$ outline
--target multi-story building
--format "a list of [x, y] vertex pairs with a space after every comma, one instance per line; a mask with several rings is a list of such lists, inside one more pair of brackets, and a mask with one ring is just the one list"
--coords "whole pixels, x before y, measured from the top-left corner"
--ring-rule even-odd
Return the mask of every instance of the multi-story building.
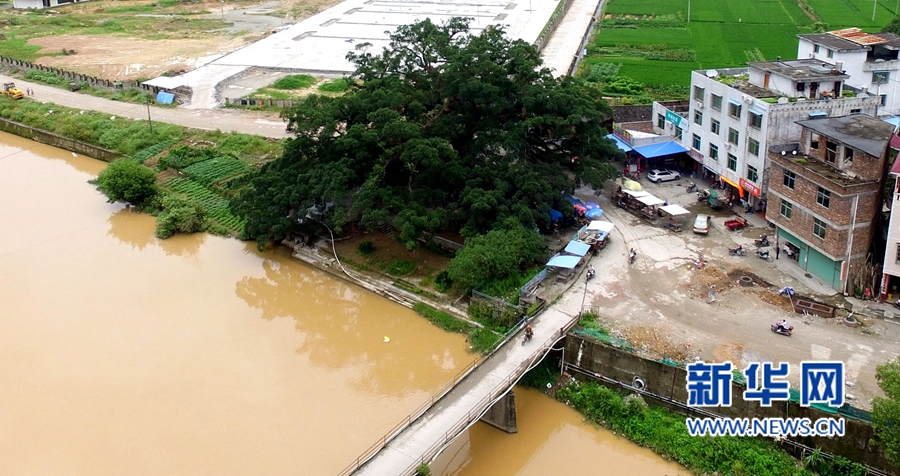
[[900, 37], [892, 33], [864, 33], [858, 28], [848, 28], [825, 33], [807, 34], [799, 34], [798, 58], [812, 58], [834, 63], [836, 69], [844, 71], [849, 77], [845, 84], [855, 90], [879, 97], [880, 101], [878, 115], [897, 114], [900, 110], [900, 44]]
[[780, 259], [795, 259], [800, 267], [837, 290], [853, 293], [854, 289], [846, 289], [848, 280], [866, 260], [882, 208], [884, 180], [887, 170], [888, 145], [893, 134], [893, 126], [873, 117], [858, 114], [841, 117], [820, 118], [797, 121], [801, 133], [797, 142], [771, 146], [768, 151], [770, 177], [766, 218], [775, 225], [778, 244], [781, 249]]
[[768, 145], [799, 141], [801, 127], [795, 122], [804, 119], [862, 114], [875, 115], [881, 99], [874, 97], [842, 97], [843, 83], [850, 77], [827, 62], [813, 59], [792, 60], [751, 63], [748, 68], [727, 69], [692, 72], [690, 109], [686, 112], [668, 110], [663, 103], [654, 103], [654, 131], [681, 139], [681, 144], [695, 160], [694, 171], [705, 177], [710, 175], [728, 185], [732, 196], [739, 196], [759, 209], [766, 208], [765, 197], [768, 183], [766, 153]]
[[13, 5], [15, 9], [38, 9], [54, 7], [72, 3], [79, 3], [88, 0], [14, 0]]

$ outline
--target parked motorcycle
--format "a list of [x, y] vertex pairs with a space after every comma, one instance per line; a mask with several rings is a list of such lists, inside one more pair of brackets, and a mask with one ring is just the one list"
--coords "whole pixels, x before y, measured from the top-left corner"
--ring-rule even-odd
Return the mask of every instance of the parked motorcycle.
[[686, 190], [689, 193], [696, 192], [697, 190], [697, 186], [695, 183], [689, 182]]
[[772, 332], [774, 332], [781, 335], [787, 336], [791, 336], [794, 328], [793, 326], [788, 326], [787, 328], [783, 328], [781, 327], [777, 324], [773, 324], [771, 327]]
[[744, 245], [739, 245], [738, 247], [734, 248], [730, 248], [728, 249], [729, 255], [734, 256], [740, 255], [741, 256], [746, 256], [747, 254], [747, 250], [742, 246]]
[[768, 239], [767, 235], [763, 234], [755, 241], [756, 246], [760, 248], [770, 246], [770, 243]]
[[705, 201], [709, 199], [709, 193], [705, 190], [701, 190], [696, 192], [697, 194], [697, 202], [701, 202]]
[[768, 250], [757, 250], [756, 253], [757, 257], [767, 260], [768, 262], [772, 262], [775, 260], [774, 259], [770, 254]]

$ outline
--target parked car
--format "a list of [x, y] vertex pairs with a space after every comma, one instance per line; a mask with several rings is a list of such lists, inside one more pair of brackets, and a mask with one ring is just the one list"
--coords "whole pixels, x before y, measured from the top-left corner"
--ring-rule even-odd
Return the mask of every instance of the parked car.
[[710, 216], [703, 214], [698, 214], [694, 222], [693, 228], [693, 232], [699, 234], [708, 234], [709, 230], [710, 222]]
[[658, 183], [668, 181], [678, 180], [682, 177], [680, 173], [669, 169], [652, 169], [648, 176], [649, 180], [654, 183]]

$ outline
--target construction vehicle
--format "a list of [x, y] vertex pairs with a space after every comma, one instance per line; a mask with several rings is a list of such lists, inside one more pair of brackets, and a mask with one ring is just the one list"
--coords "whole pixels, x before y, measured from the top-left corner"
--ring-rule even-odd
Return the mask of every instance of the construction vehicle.
[[2, 94], [14, 99], [20, 99], [24, 98], [25, 94], [21, 90], [16, 87], [14, 83], [10, 82], [3, 85]]

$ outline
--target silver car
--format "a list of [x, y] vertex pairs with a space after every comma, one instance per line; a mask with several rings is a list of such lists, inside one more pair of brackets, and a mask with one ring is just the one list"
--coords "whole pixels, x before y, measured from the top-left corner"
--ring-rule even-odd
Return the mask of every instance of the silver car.
[[668, 181], [678, 180], [682, 177], [680, 173], [672, 170], [666, 169], [654, 169], [649, 172], [648, 179], [654, 183], [658, 183]]
[[693, 232], [698, 234], [702, 234], [706, 235], [709, 231], [710, 221], [710, 216], [703, 214], [698, 214], [694, 222], [693, 228]]

